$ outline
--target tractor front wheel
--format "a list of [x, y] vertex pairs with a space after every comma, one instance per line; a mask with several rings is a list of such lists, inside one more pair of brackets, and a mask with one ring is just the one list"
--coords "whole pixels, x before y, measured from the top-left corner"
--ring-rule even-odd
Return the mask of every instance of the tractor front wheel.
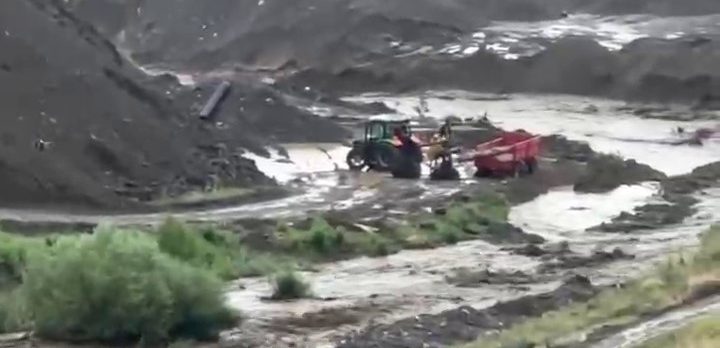
[[357, 171], [361, 170], [365, 165], [365, 154], [362, 148], [353, 148], [348, 154], [346, 160], [348, 166], [350, 170]]

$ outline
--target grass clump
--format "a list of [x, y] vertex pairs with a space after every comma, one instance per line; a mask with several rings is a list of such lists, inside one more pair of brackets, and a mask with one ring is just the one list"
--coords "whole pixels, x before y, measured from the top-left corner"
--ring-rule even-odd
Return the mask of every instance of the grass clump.
[[532, 346], [552, 346], [558, 341], [575, 333], [592, 331], [597, 328], [631, 324], [644, 317], [675, 306], [681, 305], [696, 298], [698, 294], [707, 293], [707, 287], [720, 285], [720, 228], [714, 227], [701, 236], [701, 248], [692, 256], [680, 256], [671, 258], [657, 267], [655, 271], [647, 276], [629, 283], [623, 288], [606, 291], [585, 303], [576, 304], [560, 310], [547, 313], [539, 318], [529, 320], [489, 337], [484, 337], [482, 341], [468, 345], [469, 348], [498, 348], [513, 347], [523, 343], [528, 343]]
[[711, 315], [695, 321], [671, 333], [659, 336], [648, 341], [638, 346], [637, 348], [711, 348], [720, 347], [720, 315]]
[[473, 198], [455, 202], [445, 209], [443, 214], [420, 214], [409, 217], [411, 224], [389, 226], [380, 224], [371, 231], [321, 217], [317, 217], [302, 222], [294, 226], [282, 225], [277, 230], [284, 248], [297, 256], [306, 257], [314, 261], [343, 258], [360, 255], [377, 256], [386, 256], [404, 248], [428, 248], [446, 244], [454, 244], [464, 240], [472, 239], [487, 231], [489, 225], [495, 222], [505, 222], [509, 213], [509, 202], [501, 195], [488, 193]]
[[[510, 206], [503, 196], [496, 194], [484, 194], [470, 200], [452, 203], [442, 214], [426, 217], [424, 221], [418, 225], [418, 231], [423, 234], [431, 246], [441, 244], [454, 244], [464, 240], [474, 239], [487, 233], [490, 225], [507, 221]], [[414, 237], [416, 243], [418, 238]]]
[[272, 280], [273, 288], [273, 293], [271, 298], [275, 300], [287, 300], [305, 298], [311, 296], [310, 286], [301, 276], [294, 272], [290, 271], [284, 271], [274, 276]]
[[339, 252], [341, 248], [346, 247], [346, 239], [344, 231], [335, 229], [323, 218], [316, 217], [310, 221], [310, 225], [308, 229], [289, 228], [286, 234], [287, 246], [292, 250], [302, 255], [319, 256], [330, 256]]
[[157, 230], [158, 245], [162, 251], [180, 260], [211, 271], [222, 279], [227, 280], [235, 279], [239, 277], [265, 275], [276, 271], [284, 263], [276, 257], [266, 254], [253, 253], [243, 246], [238, 237], [231, 233], [218, 230], [211, 227], [200, 228], [192, 227], [169, 217]]
[[158, 245], [162, 251], [179, 259], [195, 266], [210, 270], [223, 279], [237, 278], [240, 273], [236, 264], [234, 254], [240, 251], [239, 241], [233, 239], [231, 235], [221, 234], [213, 230], [199, 231], [192, 229], [187, 225], [169, 217], [158, 229]]
[[187, 264], [162, 252], [154, 238], [136, 231], [117, 231], [106, 227], [89, 236], [60, 238], [47, 254], [35, 255], [29, 261], [23, 283], [17, 291], [33, 324], [33, 329], [39, 336], [51, 339], [76, 341], [129, 342], [141, 341], [145, 344], [156, 344], [175, 337], [206, 339], [214, 337], [219, 330], [235, 323], [236, 315], [224, 306], [221, 283], [214, 274]]

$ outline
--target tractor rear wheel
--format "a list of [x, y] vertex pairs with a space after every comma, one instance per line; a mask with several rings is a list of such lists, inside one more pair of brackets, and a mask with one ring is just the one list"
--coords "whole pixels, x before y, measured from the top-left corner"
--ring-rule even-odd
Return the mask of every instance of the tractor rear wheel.
[[374, 152], [373, 169], [379, 171], [390, 171], [393, 167], [399, 156], [399, 152], [397, 148], [389, 144], [384, 144], [378, 146]]
[[421, 162], [416, 161], [416, 159], [410, 156], [402, 156], [401, 158], [397, 159], [396, 163], [393, 165], [392, 172], [393, 177], [397, 178], [410, 179], [419, 179], [422, 174], [422, 169]]
[[396, 148], [396, 157], [391, 169], [393, 177], [397, 178], [412, 179], [419, 179], [422, 174], [422, 166], [423, 156], [421, 148], [419, 147], [406, 148], [402, 150]]

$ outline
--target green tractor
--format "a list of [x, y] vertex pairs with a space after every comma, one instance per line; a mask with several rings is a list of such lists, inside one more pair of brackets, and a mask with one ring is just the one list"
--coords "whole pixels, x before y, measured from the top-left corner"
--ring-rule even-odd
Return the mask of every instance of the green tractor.
[[373, 120], [365, 123], [365, 128], [364, 139], [353, 141], [353, 148], [347, 156], [347, 164], [351, 170], [361, 170], [366, 167], [371, 170], [380, 171], [392, 171], [394, 175], [399, 177], [414, 176], [416, 171], [419, 178], [420, 165], [422, 161], [422, 152], [419, 147], [415, 150], [405, 151], [401, 151], [399, 142], [394, 136], [395, 129], [402, 129], [408, 136], [412, 136], [412, 131], [408, 120], [399, 121]]

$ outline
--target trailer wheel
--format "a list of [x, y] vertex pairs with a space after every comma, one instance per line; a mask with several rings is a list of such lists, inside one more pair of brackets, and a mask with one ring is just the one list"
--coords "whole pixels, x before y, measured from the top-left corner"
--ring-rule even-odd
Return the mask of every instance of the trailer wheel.
[[537, 171], [538, 167], [538, 162], [536, 158], [529, 158], [527, 162], [527, 169], [529, 174], [533, 174]]
[[518, 178], [530, 173], [529, 165], [524, 161], [520, 161], [515, 164], [515, 165], [513, 169], [512, 176], [514, 178]]
[[491, 170], [484, 168], [480, 169], [477, 169], [477, 170], [474, 175], [477, 178], [488, 178], [493, 176], [493, 172]]
[[512, 174], [512, 178], [519, 178], [522, 176], [522, 172], [523, 168], [522, 162], [517, 162], [513, 167]]

